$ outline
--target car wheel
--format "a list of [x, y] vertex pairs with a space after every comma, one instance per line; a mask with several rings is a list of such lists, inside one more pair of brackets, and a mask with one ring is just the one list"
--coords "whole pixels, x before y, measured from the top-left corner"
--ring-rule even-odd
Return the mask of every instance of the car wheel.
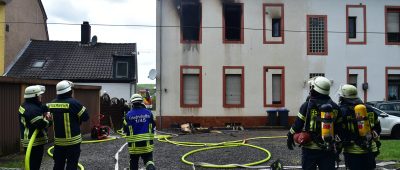
[[391, 135], [392, 137], [396, 139], [400, 139], [400, 125], [395, 125], [392, 130]]

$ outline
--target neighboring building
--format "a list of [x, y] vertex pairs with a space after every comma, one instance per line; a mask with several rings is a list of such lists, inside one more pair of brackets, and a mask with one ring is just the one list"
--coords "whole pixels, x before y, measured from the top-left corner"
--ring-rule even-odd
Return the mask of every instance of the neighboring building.
[[18, 53], [26, 44], [30, 39], [47, 40], [49, 39], [47, 27], [47, 17], [41, 0], [0, 0], [0, 68], [0, 74], [1, 76], [14, 60]]
[[205, 126], [224, 126], [231, 123], [239, 123], [245, 127], [265, 125], [268, 121], [266, 110], [275, 109], [283, 107], [289, 109], [290, 123], [296, 116], [300, 106], [307, 96], [309, 89], [307, 82], [311, 77], [322, 75], [332, 80], [331, 97], [337, 101], [337, 92], [341, 84], [349, 83], [357, 86], [361, 98], [366, 101], [379, 100], [400, 99], [400, 1], [396, 0], [351, 0], [345, 1], [293, 0], [157, 0], [157, 106], [158, 118], [163, 127], [168, 127], [174, 123], [193, 122]]
[[25, 49], [22, 50], [16, 61], [12, 66], [5, 74], [5, 76], [21, 78], [43, 79], [50, 80], [70, 80], [77, 84], [102, 86], [101, 92], [106, 91], [112, 97], [123, 98], [128, 101], [130, 95], [136, 91], [137, 77], [137, 66], [136, 43], [104, 43], [90, 42], [90, 26], [87, 21], [82, 24], [82, 33], [81, 42], [67, 41], [53, 41], [31, 40]]

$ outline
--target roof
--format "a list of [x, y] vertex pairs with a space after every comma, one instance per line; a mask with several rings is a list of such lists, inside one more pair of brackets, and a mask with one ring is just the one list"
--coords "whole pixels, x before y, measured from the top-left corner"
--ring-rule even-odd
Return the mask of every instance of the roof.
[[[78, 81], [95, 82], [103, 82], [112, 81], [121, 82], [121, 79], [115, 79], [113, 76], [113, 56], [129, 56], [136, 57], [136, 43], [98, 43], [94, 45], [81, 45], [80, 42], [74, 41], [58, 41], [36, 40], [32, 40], [28, 46], [21, 54], [15, 63], [5, 75], [11, 77], [40, 79], [61, 80], [65, 79]], [[45, 62], [42, 68], [35, 68], [31, 66], [37, 61], [45, 61]], [[128, 79], [124, 79], [125, 82], [131, 82], [135, 81], [136, 76], [133, 76], [134, 78]], [[135, 67], [134, 72], [134, 75], [137, 75]], [[135, 64], [136, 62], [136, 58], [134, 58]]]

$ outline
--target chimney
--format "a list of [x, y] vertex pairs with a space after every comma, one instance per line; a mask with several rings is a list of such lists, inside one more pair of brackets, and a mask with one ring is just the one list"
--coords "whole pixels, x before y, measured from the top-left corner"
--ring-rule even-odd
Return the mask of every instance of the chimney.
[[84, 21], [82, 25], [81, 23], [81, 44], [89, 44], [90, 40], [91, 32], [91, 26], [90, 26], [88, 21]]

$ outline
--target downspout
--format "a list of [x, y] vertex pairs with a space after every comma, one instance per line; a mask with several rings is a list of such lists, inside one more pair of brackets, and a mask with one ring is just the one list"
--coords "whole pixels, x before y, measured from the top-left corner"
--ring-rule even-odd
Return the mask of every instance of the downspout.
[[162, 8], [163, 8], [162, 4], [162, 0], [159, 0], [159, 8], [160, 6], [159, 13], [159, 20], [160, 24], [158, 25], [159, 33], [159, 51], [160, 49], [159, 56], [160, 65], [159, 68], [160, 68], [159, 71], [159, 88], [160, 86], [159, 92], [160, 96], [158, 100], [159, 100], [160, 120], [160, 128], [161, 130], [163, 126], [162, 125], [162, 88], [163, 90], [162, 85]]

